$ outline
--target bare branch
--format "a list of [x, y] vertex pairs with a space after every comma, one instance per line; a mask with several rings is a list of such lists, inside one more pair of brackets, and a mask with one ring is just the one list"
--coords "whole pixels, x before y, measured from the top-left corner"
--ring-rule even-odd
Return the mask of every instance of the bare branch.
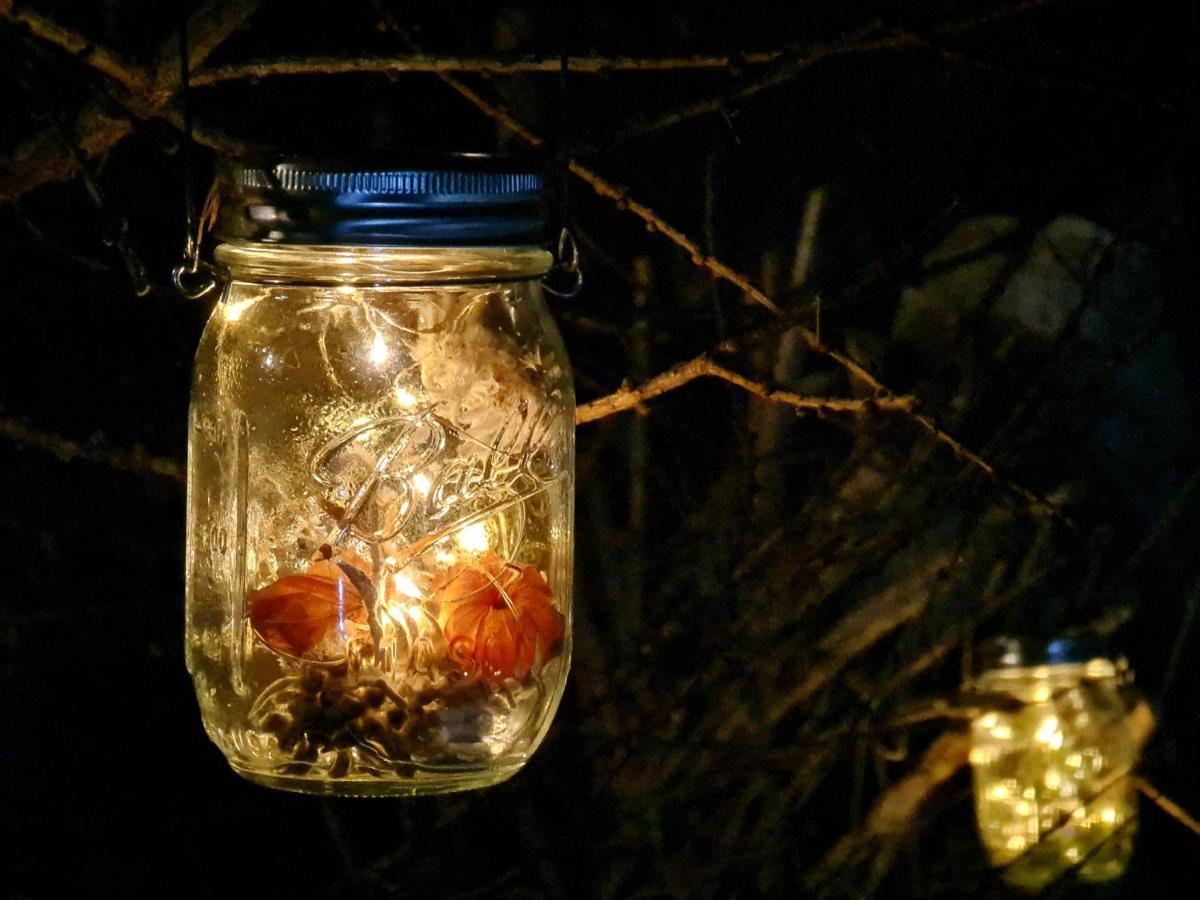
[[1148, 781], [1144, 777], [1136, 776], [1132, 779], [1136, 787], [1169, 816], [1200, 837], [1200, 823], [1183, 809], [1180, 805], [1159, 791]]
[[951, 732], [942, 735], [930, 746], [915, 769], [882, 793], [861, 828], [849, 832], [830, 850], [820, 865], [809, 878], [809, 888], [813, 889], [832, 878], [842, 869], [864, 859], [872, 859], [875, 869], [886, 871], [899, 838], [910, 831], [921, 809], [938, 788], [951, 779], [967, 762], [970, 745], [969, 735], [959, 732]]
[[22, 6], [14, 8], [5, 4], [0, 4], [0, 17], [25, 28], [31, 35], [64, 51], [78, 59], [81, 63], [112, 79], [130, 91], [141, 92], [148, 89], [150, 82], [149, 73], [117, 52], [95, 43], [88, 38], [70, 29], [60, 25], [40, 13]]
[[[650, 208], [631, 197], [628, 192], [576, 160], [570, 160], [570, 170], [598, 194], [641, 219], [649, 230], [661, 233], [670, 241], [688, 253], [693, 263], [716, 278], [732, 284], [757, 303], [778, 315], [784, 314], [774, 301], [748, 278], [712, 255], [705, 255], [697, 243], [662, 218]], [[1068, 525], [1073, 524], [1055, 504], [1016, 482], [1001, 477], [995, 466], [940, 427], [931, 416], [918, 412], [913, 403], [905, 414], [934, 440], [948, 449], [960, 461], [973, 467], [1020, 498], [1031, 512], [1052, 517]], [[489, 101], [453, 75], [442, 72], [437, 76], [482, 112], [508, 129], [532, 147], [542, 146], [545, 141], [501, 107]], [[877, 402], [901, 399], [867, 369], [848, 356], [829, 347], [811, 330], [797, 327], [802, 339], [811, 350], [828, 358], [840, 366], [850, 375], [875, 392]]]
[[618, 144], [656, 133], [699, 117], [728, 109], [731, 103], [747, 98], [790, 81], [805, 71], [827, 60], [852, 55], [917, 46], [922, 42], [913, 35], [902, 32], [889, 32], [879, 36], [876, 30], [869, 29], [852, 34], [840, 41], [807, 47], [793, 59], [779, 66], [769, 73], [746, 83], [731, 96], [727, 94], [690, 103], [657, 117], [636, 122], [617, 136], [614, 142]]
[[142, 447], [137, 446], [130, 450], [94, 445], [84, 445], [55, 434], [32, 429], [20, 422], [8, 419], [0, 419], [0, 436], [22, 446], [47, 452], [63, 462], [82, 460], [133, 473], [159, 475], [181, 483], [186, 480], [184, 465], [174, 459], [147, 454]]
[[635, 387], [623, 386], [613, 393], [578, 407], [576, 413], [576, 424], [581, 425], [625, 411], [642, 408], [645, 402], [702, 377], [715, 377], [735, 385], [761, 399], [790, 406], [800, 412], [825, 412], [832, 413], [849, 412], [864, 413], [879, 409], [910, 411], [915, 400], [909, 396], [883, 398], [878, 400], [803, 396], [789, 391], [771, 388], [761, 383], [749, 379], [718, 364], [706, 353], [670, 369]]
[[[919, 35], [900, 29], [881, 31], [877, 28], [867, 28], [852, 33], [836, 41], [810, 45], [800, 49], [788, 60], [785, 56], [774, 70], [741, 86], [733, 93], [690, 103], [654, 118], [634, 123], [615, 140], [619, 143], [655, 133], [702, 116], [728, 110], [730, 104], [783, 84], [823, 62], [847, 56], [917, 47], [930, 48], [930, 44]], [[1047, 4], [1053, 0], [1024, 0], [1009, 6], [945, 23], [931, 30], [934, 35], [949, 35], [969, 30], [997, 20], [1024, 13]]]
[[[112, 103], [99, 101], [87, 104], [78, 114], [72, 128], [78, 149], [83, 158], [91, 158], [107, 152], [134, 129], [133, 118], [146, 118], [166, 112], [169, 102], [179, 87], [178, 43], [174, 35], [161, 46], [157, 55], [160, 60], [152, 86], [139, 92], [127, 91], [111, 98], [131, 113], [132, 119], [112, 112]], [[62, 141], [56, 128], [50, 128], [19, 145], [0, 174], [0, 202], [9, 202], [43, 184], [69, 177], [78, 170], [78, 162]], [[200, 63], [257, 8], [257, 0], [215, 0], [191, 16], [189, 23], [189, 54], [194, 65]]]
[[[215, 0], [189, 17], [187, 25], [188, 35], [188, 61], [191, 69], [196, 69], [256, 11], [260, 0]], [[165, 105], [180, 87], [179, 45], [176, 35], [160, 44], [154, 82], [154, 89], [151, 99], [159, 106]]]
[[[559, 73], [561, 65], [561, 57], [446, 57], [415, 54], [407, 56], [355, 57], [316, 56], [261, 60], [226, 65], [198, 73], [193, 80], [194, 85], [209, 85], [232, 81], [282, 76], [326, 74], [477, 73], [500, 74]], [[700, 55], [681, 57], [613, 57], [591, 56], [569, 57], [571, 74], [597, 74], [613, 72], [658, 72], [724, 69], [744, 65], [760, 65], [775, 61], [783, 55], [783, 51], [762, 51], [734, 57], [726, 55]]]
[[[0, 202], [10, 202], [42, 184], [67, 178], [77, 170], [77, 162], [70, 150], [64, 146], [57, 129], [52, 127], [19, 144], [0, 173]], [[131, 132], [134, 126], [129, 119], [113, 115], [106, 104], [92, 103], [84, 107], [77, 116], [72, 130], [77, 136], [79, 151], [87, 158], [102, 155]]]

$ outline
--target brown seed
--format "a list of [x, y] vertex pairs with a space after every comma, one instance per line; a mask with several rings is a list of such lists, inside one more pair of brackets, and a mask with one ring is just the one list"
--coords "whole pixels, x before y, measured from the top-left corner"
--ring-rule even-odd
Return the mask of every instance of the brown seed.
[[387, 713], [387, 720], [389, 725], [394, 728], [400, 728], [409, 716], [405, 710], [398, 708], [392, 708]]
[[293, 699], [288, 705], [288, 712], [292, 715], [295, 720], [300, 721], [307, 719], [317, 712], [318, 707], [315, 698], [306, 695]]
[[359, 698], [368, 706], [372, 708], [379, 708], [386, 698], [386, 694], [381, 688], [373, 686], [369, 686], [359, 691]]
[[301, 675], [300, 682], [301, 688], [308, 693], [315, 694], [321, 689], [325, 682], [325, 675], [321, 670], [313, 668], [309, 668]]
[[328, 772], [331, 778], [339, 778], [343, 777], [347, 774], [350, 764], [351, 759], [348, 751], [344, 750], [338, 753], [334, 763]]
[[361, 701], [349, 696], [343, 696], [337, 700], [333, 707], [333, 712], [343, 721], [355, 718], [361, 714], [364, 710], [365, 706]]
[[302, 740], [293, 754], [293, 758], [299, 761], [311, 763], [316, 760], [318, 753], [318, 748], [306, 740]]
[[387, 728], [384, 722], [376, 716], [365, 716], [361, 721], [360, 729], [364, 737], [368, 739], [379, 740], [385, 735]]
[[328, 700], [333, 701], [343, 696], [345, 692], [345, 687], [343, 683], [339, 681], [331, 679], [325, 685], [320, 695], [323, 701]]

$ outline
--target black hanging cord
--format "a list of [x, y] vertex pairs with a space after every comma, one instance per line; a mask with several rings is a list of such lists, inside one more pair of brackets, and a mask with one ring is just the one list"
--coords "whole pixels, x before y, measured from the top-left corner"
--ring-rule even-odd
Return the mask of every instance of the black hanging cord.
[[579, 265], [578, 247], [569, 229], [571, 218], [570, 194], [571, 130], [569, 91], [569, 50], [567, 36], [568, 13], [566, 3], [560, 3], [561, 48], [559, 81], [560, 131], [558, 146], [558, 162], [559, 185], [558, 196], [560, 229], [556, 249], [557, 262], [554, 267], [554, 274], [560, 274], [565, 286], [560, 288], [544, 282], [547, 291], [562, 298], [572, 298], [578, 294], [583, 285], [583, 275]]
[[177, 289], [188, 299], [198, 299], [206, 295], [216, 287], [217, 281], [211, 267], [200, 259], [203, 229], [209, 215], [209, 203], [199, 220], [196, 211], [194, 147], [191, 102], [189, 46], [187, 28], [187, 14], [181, 17], [178, 29], [178, 51], [180, 63], [180, 89], [182, 112], [183, 140], [181, 146], [181, 158], [183, 169], [185, 217], [186, 230], [183, 261], [172, 271], [172, 279]]
[[[120, 255], [129, 275], [136, 296], [143, 297], [152, 292], [152, 286], [146, 277], [145, 268], [129, 237], [127, 220], [114, 211], [101, 187], [89, 161], [81, 150], [73, 125], [67, 122], [62, 111], [43, 102], [36, 87], [44, 76], [31, 59], [22, 54], [11, 53], [8, 46], [0, 46], [0, 65], [9, 70], [14, 80], [29, 96], [34, 107], [33, 116], [35, 120], [46, 122], [54, 131], [59, 142], [77, 167], [86, 192], [100, 215], [103, 231], [103, 243], [114, 248]], [[62, 75], [54, 60], [39, 43], [24, 40], [20, 42], [39, 63], [57, 75]]]
[[181, 156], [184, 172], [184, 190], [187, 252], [189, 256], [193, 249], [191, 245], [196, 233], [196, 215], [193, 176], [194, 169], [193, 154], [193, 128], [191, 112], [190, 81], [190, 66], [187, 27], [187, 15], [183, 14], [178, 29], [178, 50], [180, 62], [180, 82], [183, 132], [184, 136], [181, 147]]
[[570, 197], [571, 125], [568, 82], [569, 66], [569, 50], [567, 36], [567, 17], [566, 4], [560, 5], [561, 25], [561, 48], [559, 82], [560, 124], [559, 162], [561, 219], [565, 229], [571, 220]]

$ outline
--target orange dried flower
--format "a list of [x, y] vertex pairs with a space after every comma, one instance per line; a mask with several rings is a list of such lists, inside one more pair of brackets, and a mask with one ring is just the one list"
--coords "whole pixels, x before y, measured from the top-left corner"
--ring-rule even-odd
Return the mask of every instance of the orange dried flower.
[[565, 633], [565, 619], [553, 604], [552, 592], [537, 568], [509, 563], [490, 553], [482, 558], [451, 573], [437, 589], [436, 599], [450, 609], [444, 628], [450, 655], [456, 662], [468, 664], [484, 679], [495, 682], [510, 678], [523, 679], [538, 659], [544, 662], [558, 652]]
[[365, 639], [369, 632], [367, 608], [356, 582], [369, 585], [369, 580], [359, 570], [351, 577], [349, 564], [340, 564], [321, 558], [312, 564], [305, 573], [286, 576], [250, 594], [248, 598], [251, 625], [260, 638], [275, 652], [316, 661], [328, 661], [343, 658], [351, 646]]

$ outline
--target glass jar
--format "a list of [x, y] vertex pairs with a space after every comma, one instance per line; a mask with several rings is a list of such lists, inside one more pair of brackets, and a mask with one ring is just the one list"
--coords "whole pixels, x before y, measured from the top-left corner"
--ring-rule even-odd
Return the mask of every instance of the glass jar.
[[1094, 641], [1061, 639], [1045, 643], [1002, 638], [984, 649], [985, 667], [971, 685], [988, 709], [972, 721], [970, 758], [979, 831], [992, 863], [1003, 868], [1005, 882], [1035, 891], [1070, 872], [1084, 881], [1102, 882], [1122, 875], [1132, 852], [1137, 810], [1137, 790], [1128, 776], [1137, 760], [1141, 738], [1133, 728], [1125, 685], [1131, 680], [1123, 660], [1113, 662]]
[[313, 794], [412, 795], [482, 787], [512, 776], [541, 743], [561, 698], [570, 662], [574, 441], [574, 401], [570, 365], [540, 289], [553, 258], [539, 247], [541, 178], [463, 156], [442, 169], [385, 169], [291, 163], [231, 166], [219, 176], [221, 209], [215, 258], [227, 282], [201, 339], [195, 363], [189, 439], [186, 649], [206, 731], [239, 774], [261, 784]]

